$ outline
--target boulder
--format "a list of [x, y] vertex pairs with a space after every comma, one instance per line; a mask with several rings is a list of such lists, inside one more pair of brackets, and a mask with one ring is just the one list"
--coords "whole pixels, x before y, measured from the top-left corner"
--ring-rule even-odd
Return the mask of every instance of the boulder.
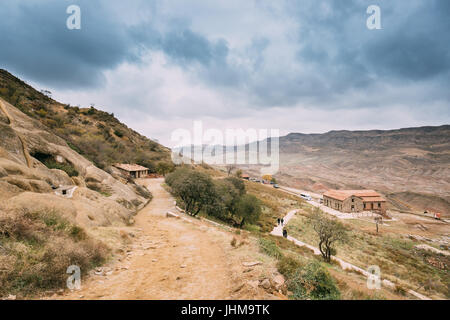
[[179, 218], [179, 215], [174, 213], [170, 211], [169, 211], [166, 213], [166, 217], [169, 218]]
[[50, 185], [46, 182], [41, 180], [29, 180], [29, 183], [32, 188], [33, 191], [39, 193], [48, 193], [52, 191], [52, 189]]
[[265, 289], [267, 290], [271, 288], [271, 284], [269, 279], [265, 278], [267, 279], [262, 280], [259, 284], [259, 286], [260, 286]]
[[32, 188], [30, 184], [27, 179], [22, 178], [18, 177], [9, 176], [5, 178], [5, 179], [8, 183], [13, 185], [16, 186], [24, 191], [32, 191]]
[[248, 267], [252, 267], [258, 265], [262, 264], [260, 263], [262, 262], [243, 262], [243, 266]]
[[4, 168], [0, 167], [0, 178], [6, 177], [8, 174], [6, 170]]
[[284, 276], [280, 274], [278, 274], [274, 276], [272, 280], [274, 284], [275, 289], [279, 290], [283, 285], [284, 287], [285, 281]]

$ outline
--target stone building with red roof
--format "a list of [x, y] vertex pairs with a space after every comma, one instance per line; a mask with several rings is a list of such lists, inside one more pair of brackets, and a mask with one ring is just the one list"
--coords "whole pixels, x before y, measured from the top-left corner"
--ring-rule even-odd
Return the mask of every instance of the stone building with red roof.
[[145, 167], [135, 164], [114, 164], [114, 167], [118, 168], [121, 171], [125, 174], [130, 176], [134, 178], [141, 178], [147, 176], [149, 173], [149, 169]]
[[323, 204], [333, 209], [343, 212], [349, 213], [354, 212], [371, 211], [378, 212], [382, 214], [386, 214], [386, 200], [377, 192], [373, 190], [327, 190], [323, 196]]

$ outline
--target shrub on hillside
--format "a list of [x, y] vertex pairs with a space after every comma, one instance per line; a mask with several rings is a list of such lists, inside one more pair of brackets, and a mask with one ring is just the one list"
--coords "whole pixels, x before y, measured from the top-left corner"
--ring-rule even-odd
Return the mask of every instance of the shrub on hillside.
[[229, 182], [232, 183], [235, 188], [236, 188], [240, 195], [242, 195], [246, 193], [245, 185], [241, 178], [240, 179], [236, 177], [228, 177], [225, 179], [224, 180]]
[[259, 241], [259, 245], [262, 251], [266, 254], [277, 259], [281, 259], [283, 255], [280, 248], [279, 248], [273, 240], [264, 238], [260, 238]]
[[155, 168], [157, 173], [162, 175], [164, 176], [169, 173], [173, 171], [174, 171], [175, 167], [173, 163], [161, 161], [160, 163], [159, 161]]
[[290, 279], [294, 277], [294, 276], [297, 272], [302, 266], [302, 264], [298, 259], [294, 257], [289, 255], [285, 255], [278, 261], [277, 266], [278, 271], [287, 279]]
[[292, 278], [288, 280], [288, 290], [293, 293], [291, 298], [301, 300], [307, 299], [320, 300], [335, 300], [340, 299], [340, 292], [334, 280], [326, 269], [317, 261], [312, 261], [303, 269], [298, 269]]
[[90, 239], [81, 227], [71, 223], [55, 212], [40, 212], [21, 211], [17, 212], [0, 212], [0, 264], [2, 268], [0, 275], [0, 296], [11, 294], [27, 295], [50, 289], [64, 289], [67, 277], [66, 270], [71, 265], [79, 266], [83, 275], [92, 268], [104, 262], [108, 252], [107, 248], [100, 242]]

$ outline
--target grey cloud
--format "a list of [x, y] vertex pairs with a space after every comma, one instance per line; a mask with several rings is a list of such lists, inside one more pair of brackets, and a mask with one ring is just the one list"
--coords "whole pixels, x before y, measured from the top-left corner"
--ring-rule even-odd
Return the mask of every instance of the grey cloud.
[[197, 62], [203, 65], [208, 66], [214, 63], [224, 65], [226, 64], [226, 58], [228, 54], [228, 48], [227, 44], [224, 40], [220, 40], [215, 43], [210, 42], [204, 37], [189, 30], [183, 30], [179, 31], [172, 31], [163, 38], [161, 46], [165, 53], [181, 64]]
[[81, 30], [67, 30], [66, 25], [66, 8], [75, 2], [73, 1], [33, 1], [22, 2], [3, 0], [0, 15], [0, 41], [2, 45], [0, 52], [0, 61], [4, 67], [29, 79], [48, 85], [56, 87], [87, 87], [101, 85], [103, 78], [103, 71], [114, 68], [124, 61], [139, 61], [139, 43], [133, 38], [133, 34], [116, 20], [116, 16], [110, 11], [103, 1], [75, 1], [82, 8], [82, 19]]
[[[299, 41], [303, 46], [298, 55], [299, 59], [304, 62], [316, 63], [322, 69], [339, 71], [330, 80], [342, 81], [342, 77], [346, 77], [356, 79], [348, 82], [349, 86], [369, 85], [371, 81], [377, 81], [381, 77], [387, 81], [396, 79], [411, 80], [420, 80], [429, 78], [439, 74], [448, 72], [450, 68], [450, 58], [448, 47], [450, 40], [449, 16], [450, 12], [448, 2], [440, 0], [422, 2], [412, 1], [408, 3], [401, 1], [373, 1], [369, 4], [379, 4], [382, 10], [382, 22], [383, 30], [370, 31], [365, 26], [365, 9], [368, 5], [367, 1], [352, 0], [344, 3], [335, 1], [327, 2], [331, 7], [331, 14], [325, 18], [321, 18], [320, 1], [309, 2], [311, 10], [298, 13], [303, 22]], [[374, 75], [373, 79], [363, 78], [369, 74]], [[360, 16], [355, 17], [355, 12], [360, 12]]]
[[[323, 109], [364, 106], [381, 109], [393, 103], [407, 105], [419, 109], [429, 101], [449, 102], [449, 92], [444, 83], [450, 82], [450, 56], [448, 48], [450, 41], [450, 1], [444, 0], [419, 1], [383, 0], [348, 0], [344, 1], [288, 0], [269, 4], [276, 7], [272, 16], [267, 6], [269, 2], [256, 2], [254, 11], [258, 10], [261, 4], [264, 18], [281, 25], [286, 21], [292, 21], [292, 29], [278, 34], [251, 34], [237, 45], [225, 36], [196, 29], [193, 20], [202, 18], [206, 13], [183, 10], [184, 3], [166, 3], [160, 13], [161, 3], [133, 2], [132, 11], [144, 5], [147, 16], [135, 22], [126, 20], [139, 12], [127, 12], [126, 19], [112, 9], [119, 1], [57, 0], [19, 2], [10, 0], [3, 0], [0, 15], [0, 66], [28, 79], [57, 88], [96, 87], [101, 86], [105, 70], [112, 70], [124, 62], [139, 64], [146, 51], [162, 51], [171, 64], [180, 67], [184, 73], [192, 75], [211, 90], [228, 97], [239, 97], [251, 108], [292, 107], [298, 105], [312, 106]], [[70, 31], [65, 28], [66, 7], [74, 2], [82, 7], [82, 30]], [[382, 30], [371, 31], [366, 28], [366, 9], [369, 4], [379, 4], [382, 10]], [[407, 85], [417, 85], [423, 97], [391, 94], [383, 98], [373, 99], [375, 90], [385, 87], [404, 92]], [[246, 14], [239, 11], [239, 5], [230, 1], [226, 14]], [[246, 34], [246, 29], [240, 30], [231, 24], [222, 28]], [[350, 101], [352, 94], [365, 99]], [[254, 22], [263, 25], [267, 22], [262, 19]], [[143, 103], [132, 108], [147, 108]], [[201, 8], [202, 2], [198, 2], [196, 7]], [[205, 20], [213, 22], [213, 17]]]

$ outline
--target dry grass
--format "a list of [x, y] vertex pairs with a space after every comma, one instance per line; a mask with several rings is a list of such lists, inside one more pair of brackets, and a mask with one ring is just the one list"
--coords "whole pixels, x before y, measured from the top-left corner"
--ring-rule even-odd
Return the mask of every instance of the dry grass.
[[104, 262], [108, 252], [106, 246], [89, 238], [82, 228], [65, 220], [57, 212], [33, 212], [22, 211], [18, 212], [0, 212], [0, 296], [14, 294], [23, 297], [36, 294], [43, 291], [64, 288], [67, 277], [66, 270], [71, 265], [78, 265], [81, 269], [82, 273], [86, 273], [90, 269]]
[[[429, 263], [430, 259], [446, 259], [442, 257], [435, 257], [436, 255], [429, 253], [417, 251], [414, 247], [414, 241], [406, 240], [393, 233], [376, 234], [376, 232], [368, 230], [368, 222], [350, 220], [343, 223], [348, 229], [350, 241], [336, 246], [337, 256], [364, 269], [371, 265], [379, 265], [383, 277], [397, 283], [399, 288], [409, 288], [421, 292], [426, 295], [435, 295], [442, 298], [448, 298], [450, 282], [448, 272], [449, 260], [444, 261], [444, 269], [436, 267]], [[291, 220], [287, 228], [290, 235], [309, 244], [317, 246], [317, 236], [309, 223], [308, 212], [302, 211]], [[434, 284], [427, 289], [423, 284], [431, 281]]]
[[270, 232], [276, 224], [276, 220], [285, 216], [290, 210], [301, 208], [304, 202], [297, 197], [288, 194], [273, 188], [270, 186], [263, 185], [259, 183], [249, 182], [245, 182], [247, 193], [255, 195], [258, 199], [262, 201], [263, 207], [262, 213], [259, 220], [258, 225], [262, 233]]

